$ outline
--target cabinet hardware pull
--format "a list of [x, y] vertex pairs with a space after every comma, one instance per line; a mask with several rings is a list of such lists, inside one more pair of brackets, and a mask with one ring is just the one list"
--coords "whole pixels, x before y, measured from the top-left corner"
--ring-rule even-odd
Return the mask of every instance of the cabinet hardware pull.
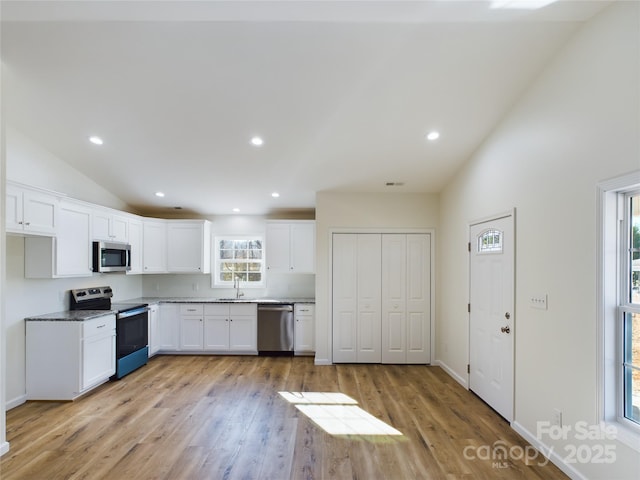
[[104, 325], [97, 326], [97, 328], [102, 328], [106, 326], [106, 324], [102, 324]]

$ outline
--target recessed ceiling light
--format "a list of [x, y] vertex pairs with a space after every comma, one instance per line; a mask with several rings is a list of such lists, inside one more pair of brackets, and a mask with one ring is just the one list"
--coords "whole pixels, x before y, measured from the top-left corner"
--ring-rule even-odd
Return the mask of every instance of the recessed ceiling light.
[[261, 137], [255, 136], [251, 138], [250, 143], [255, 146], [262, 146], [264, 143], [263, 139]]
[[233, 208], [233, 212], [237, 213], [241, 211], [240, 210], [239, 208]]
[[427, 140], [432, 141], [436, 140], [438, 139], [440, 135], [439, 132], [435, 131], [430, 131], [426, 136]]
[[104, 142], [103, 141], [100, 137], [96, 136], [90, 136], [89, 139], [90, 142], [96, 145], [103, 145]]
[[277, 192], [274, 192], [270, 195], [274, 198], [277, 198], [281, 195]]
[[158, 197], [163, 197], [166, 195], [162, 192], [158, 191], [159, 192], [155, 192], [155, 195]]

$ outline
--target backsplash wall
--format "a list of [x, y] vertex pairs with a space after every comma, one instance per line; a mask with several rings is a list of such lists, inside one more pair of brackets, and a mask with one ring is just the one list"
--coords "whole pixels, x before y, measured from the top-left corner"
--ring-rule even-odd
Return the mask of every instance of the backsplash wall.
[[[221, 298], [235, 297], [236, 291], [230, 288], [211, 288], [211, 276], [207, 274], [182, 274], [168, 275], [142, 275], [142, 289], [144, 297], [180, 297]], [[284, 273], [282, 274], [267, 274], [267, 288], [248, 288], [241, 286], [240, 290], [246, 298], [280, 297], [293, 298], [315, 298], [315, 274], [296, 274]]]

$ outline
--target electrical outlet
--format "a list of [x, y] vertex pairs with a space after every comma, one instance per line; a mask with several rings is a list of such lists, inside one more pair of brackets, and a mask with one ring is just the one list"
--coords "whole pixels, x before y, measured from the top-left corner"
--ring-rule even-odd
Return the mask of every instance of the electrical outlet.
[[562, 412], [558, 409], [554, 409], [553, 412], [552, 422], [554, 426], [562, 427]]
[[546, 293], [540, 294], [534, 294], [530, 296], [530, 307], [538, 309], [547, 310], [548, 306], [548, 297]]

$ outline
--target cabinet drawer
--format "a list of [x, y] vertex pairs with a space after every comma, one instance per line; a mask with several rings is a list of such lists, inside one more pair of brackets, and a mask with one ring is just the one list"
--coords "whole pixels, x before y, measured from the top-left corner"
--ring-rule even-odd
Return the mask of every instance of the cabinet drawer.
[[84, 321], [82, 329], [83, 331], [83, 337], [87, 338], [94, 335], [103, 334], [114, 331], [116, 324], [115, 315], [106, 315], [101, 317], [100, 317], [89, 320]]
[[203, 315], [204, 309], [204, 304], [180, 304], [180, 315]]
[[296, 315], [314, 315], [315, 307], [315, 305], [309, 304], [295, 304], [294, 309]]

